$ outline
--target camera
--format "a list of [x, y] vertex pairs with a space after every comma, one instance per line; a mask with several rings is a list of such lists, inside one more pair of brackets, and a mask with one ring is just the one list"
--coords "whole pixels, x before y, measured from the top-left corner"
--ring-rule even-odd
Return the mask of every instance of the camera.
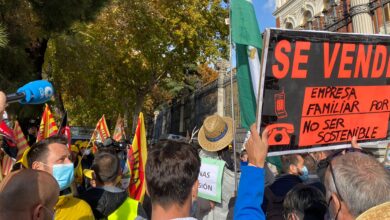
[[109, 137], [103, 142], [95, 142], [96, 145], [99, 151], [112, 151], [116, 152], [121, 151], [126, 151], [128, 143], [124, 140], [120, 141], [116, 141], [110, 137]]

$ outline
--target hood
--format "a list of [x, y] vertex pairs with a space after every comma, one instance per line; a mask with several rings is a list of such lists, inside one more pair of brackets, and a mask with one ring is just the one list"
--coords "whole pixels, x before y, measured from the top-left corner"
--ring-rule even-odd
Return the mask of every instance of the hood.
[[127, 199], [128, 195], [126, 191], [108, 191], [101, 188], [92, 188], [94, 189], [89, 189], [85, 194], [80, 197], [85, 200], [86, 200], [91, 207], [95, 216], [97, 219], [101, 218], [105, 218], [107, 217], [118, 208], [122, 205], [125, 200]]

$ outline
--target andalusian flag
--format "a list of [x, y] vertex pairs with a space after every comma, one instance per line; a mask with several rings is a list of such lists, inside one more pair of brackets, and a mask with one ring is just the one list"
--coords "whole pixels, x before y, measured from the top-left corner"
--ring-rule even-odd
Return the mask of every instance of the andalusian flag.
[[18, 149], [18, 152], [16, 160], [19, 160], [22, 156], [24, 152], [29, 146], [24, 134], [18, 122], [19, 121], [15, 121], [14, 130], [14, 134], [16, 145]]
[[55, 121], [53, 116], [48, 105], [46, 103], [45, 108], [42, 117], [39, 130], [38, 132], [36, 141], [38, 142], [43, 139], [47, 138], [54, 135], [57, 135], [58, 131], [58, 128]]
[[105, 118], [104, 114], [98, 122], [91, 138], [91, 141], [93, 145], [92, 151], [94, 154], [97, 150], [97, 148], [94, 142], [96, 141], [103, 142], [107, 139], [106, 138], [110, 137], [109, 129], [108, 128]]
[[261, 53], [262, 45], [262, 39], [257, 22], [252, 0], [231, 0], [231, 17], [232, 39], [236, 46], [237, 76], [239, 95], [239, 100], [242, 126], [249, 130], [250, 125], [256, 122], [257, 97], [259, 91], [260, 71], [260, 62], [259, 58]]
[[138, 201], [142, 201], [145, 193], [145, 168], [147, 157], [147, 152], [146, 131], [145, 129], [143, 113], [141, 112], [139, 115], [138, 122], [134, 138], [128, 156], [127, 161], [130, 167], [131, 171], [131, 175], [129, 189], [129, 193], [130, 197]]
[[113, 139], [116, 141], [120, 141], [121, 139], [125, 139], [124, 121], [124, 120], [119, 114], [117, 120], [116, 125], [114, 130]]

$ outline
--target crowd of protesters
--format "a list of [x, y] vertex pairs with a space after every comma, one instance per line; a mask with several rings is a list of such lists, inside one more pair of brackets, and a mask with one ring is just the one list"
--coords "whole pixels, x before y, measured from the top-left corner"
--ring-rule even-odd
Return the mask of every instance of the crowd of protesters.
[[[240, 154], [234, 154], [231, 145], [234, 133], [231, 118], [213, 115], [206, 118], [198, 134], [198, 147], [187, 143], [168, 140], [162, 141], [149, 148], [145, 174], [147, 192], [143, 201], [138, 201], [130, 198], [127, 191], [121, 187], [122, 166], [123, 158], [117, 152], [108, 150], [112, 142], [106, 144], [93, 156], [85, 146], [72, 146], [70, 150], [66, 145], [68, 140], [61, 136], [53, 136], [42, 140], [32, 145], [23, 155], [18, 168], [6, 176], [0, 184], [0, 219], [154, 219], [202, 219], [287, 219], [291, 220], [332, 219], [390, 219], [390, 172], [371, 155], [358, 146], [356, 140], [352, 140], [352, 148], [334, 151], [318, 152], [301, 155], [297, 154], [278, 157], [279, 163], [271, 163], [272, 159], [267, 158], [268, 148], [267, 129], [260, 136], [255, 126], [251, 126], [251, 135]], [[221, 203], [198, 197], [199, 177], [201, 159], [206, 157], [222, 161], [225, 165], [222, 176], [222, 190]], [[6, 106], [5, 95], [0, 92], [0, 117]], [[239, 180], [238, 191], [235, 191], [235, 177]], [[271, 165], [277, 169], [270, 169]]]

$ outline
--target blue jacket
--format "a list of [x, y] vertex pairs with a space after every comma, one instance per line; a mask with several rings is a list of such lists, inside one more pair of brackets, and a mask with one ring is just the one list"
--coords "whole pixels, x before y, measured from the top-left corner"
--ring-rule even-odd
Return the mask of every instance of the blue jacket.
[[238, 194], [235, 206], [234, 215], [234, 219], [237, 220], [243, 219], [247, 220], [248, 219], [253, 220], [251, 219], [262, 220], [266, 218], [261, 208], [262, 203], [264, 194], [264, 169], [251, 166], [244, 166], [240, 169], [242, 169], [241, 177], [238, 190]]

